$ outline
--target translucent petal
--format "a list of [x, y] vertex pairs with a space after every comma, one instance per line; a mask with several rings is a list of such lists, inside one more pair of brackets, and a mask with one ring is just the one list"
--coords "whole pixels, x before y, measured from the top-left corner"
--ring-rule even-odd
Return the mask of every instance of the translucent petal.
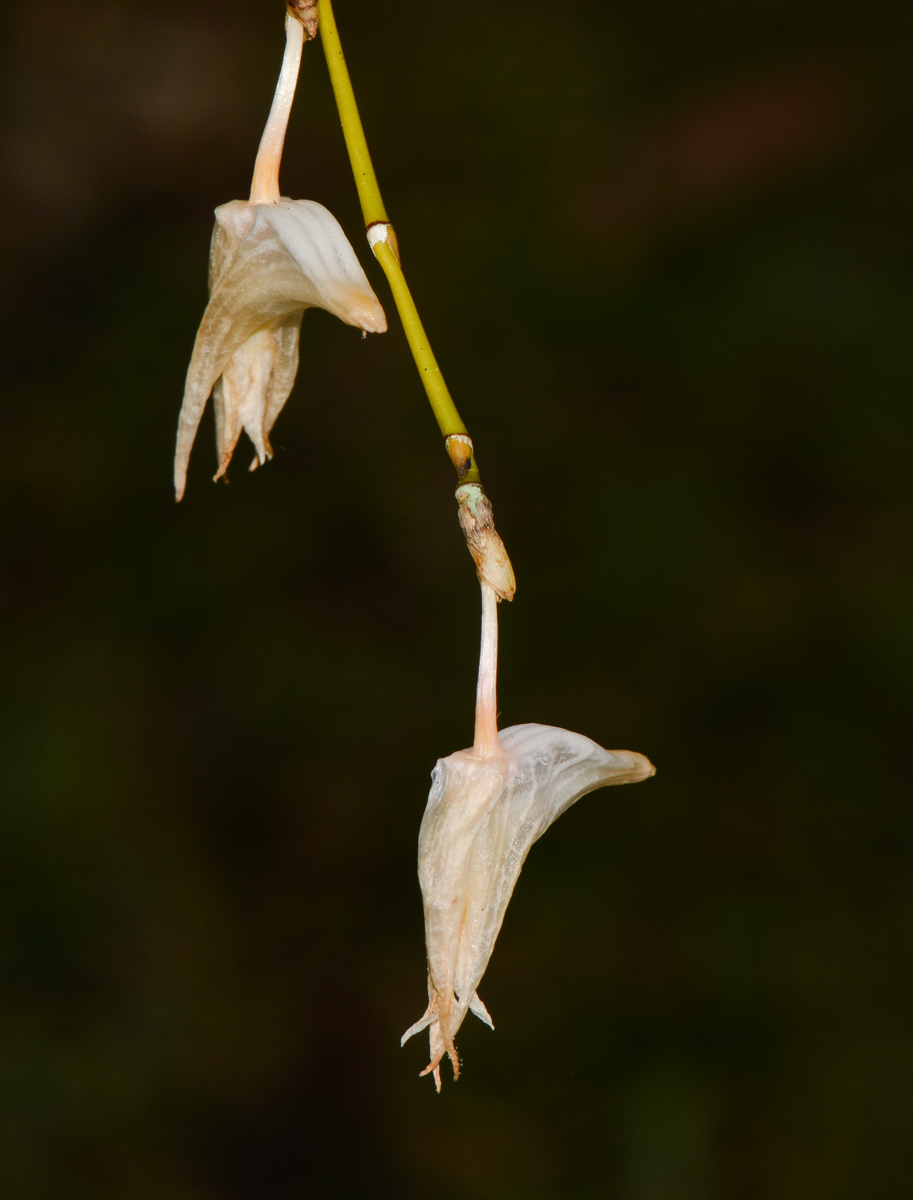
[[293, 387], [298, 365], [298, 349], [302, 313], [296, 314], [258, 329], [232, 356], [213, 388], [216, 419], [216, 437], [219, 466], [215, 479], [222, 477], [227, 469], [242, 429], [246, 431], [257, 451], [251, 470], [273, 457], [269, 434]]

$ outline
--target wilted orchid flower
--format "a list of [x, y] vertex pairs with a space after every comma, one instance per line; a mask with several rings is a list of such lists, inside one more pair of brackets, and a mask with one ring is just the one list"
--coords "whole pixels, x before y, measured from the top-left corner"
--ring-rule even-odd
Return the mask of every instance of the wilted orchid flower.
[[468, 1010], [493, 1028], [492, 1020], [476, 992], [490, 958], [516, 881], [529, 849], [558, 816], [585, 794], [604, 785], [640, 781], [654, 774], [654, 766], [642, 755], [627, 751], [606, 751], [584, 736], [554, 727], [531, 724], [518, 725], [498, 733], [496, 719], [497, 597], [492, 587], [482, 582], [483, 616], [475, 744], [438, 762], [419, 835], [419, 877], [424, 901], [429, 1002], [425, 1015], [404, 1034], [402, 1042], [428, 1027], [431, 1059], [422, 1074], [433, 1073], [438, 1092], [441, 1088], [440, 1062], [447, 1053], [457, 1079], [460, 1067], [453, 1040]]
[[319, 306], [366, 332], [385, 332], [385, 315], [339, 223], [323, 206], [311, 201], [294, 201], [279, 196], [278, 173], [287, 124], [300, 64], [305, 27], [291, 14], [286, 20], [287, 43], [278, 84], [257, 157], [249, 202], [233, 201], [217, 208], [210, 256], [209, 301], [198, 332], [188, 372], [178, 429], [174, 474], [177, 500], [183, 496], [190, 453], [208, 396], [213, 393], [216, 412], [216, 435], [219, 463], [216, 480], [225, 474], [243, 426], [257, 449], [251, 470], [273, 456], [268, 434], [291, 391], [297, 371], [300, 325], [305, 308]]

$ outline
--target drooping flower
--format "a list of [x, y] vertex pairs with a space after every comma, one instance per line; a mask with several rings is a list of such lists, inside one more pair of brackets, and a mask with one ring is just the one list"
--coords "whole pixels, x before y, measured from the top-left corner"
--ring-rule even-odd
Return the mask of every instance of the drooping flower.
[[297, 373], [301, 317], [307, 307], [321, 307], [366, 332], [385, 332], [385, 315], [338, 221], [317, 202], [280, 197], [278, 174], [287, 123], [300, 65], [304, 28], [298, 18], [286, 18], [287, 43], [281, 72], [256, 161], [250, 200], [228, 202], [215, 210], [216, 222], [211, 245], [209, 280], [210, 298], [198, 332], [188, 372], [178, 428], [174, 475], [177, 500], [183, 496], [190, 453], [209, 394], [215, 399], [218, 464], [217, 479], [225, 474], [243, 427], [257, 450], [251, 469], [273, 457], [268, 435], [291, 391]]
[[580, 734], [537, 724], [517, 725], [498, 733], [496, 721], [497, 599], [494, 590], [483, 582], [483, 627], [474, 747], [438, 761], [419, 836], [419, 876], [424, 902], [429, 1002], [425, 1015], [404, 1034], [402, 1042], [428, 1027], [431, 1058], [422, 1074], [432, 1073], [440, 1091], [440, 1063], [445, 1054], [450, 1057], [456, 1079], [460, 1069], [453, 1037], [469, 1011], [494, 1028], [477, 990], [488, 963], [512, 893], [529, 849], [556, 818], [586, 793], [605, 785], [640, 781], [654, 774], [654, 766], [642, 755], [627, 751], [607, 751]]

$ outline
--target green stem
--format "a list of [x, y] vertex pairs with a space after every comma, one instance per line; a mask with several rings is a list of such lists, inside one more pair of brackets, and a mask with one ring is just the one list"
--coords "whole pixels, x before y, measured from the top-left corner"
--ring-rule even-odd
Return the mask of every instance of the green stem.
[[[407, 339], [436, 419], [445, 438], [455, 435], [467, 435], [467, 431], [451, 396], [432, 350], [397, 256], [389, 241], [378, 241], [372, 248], [388, 279]], [[468, 477], [464, 474], [463, 481], [468, 483]]]
[[370, 244], [389, 282], [406, 336], [438, 425], [447, 442], [447, 449], [462, 483], [479, 482], [479, 474], [471, 442], [435, 358], [401, 267], [395, 234], [384, 207], [365, 137], [334, 17], [331, 0], [319, 0], [319, 29]]
[[346, 143], [366, 226], [378, 221], [388, 221], [364, 133], [340, 41], [330, 0], [318, 0], [318, 25]]

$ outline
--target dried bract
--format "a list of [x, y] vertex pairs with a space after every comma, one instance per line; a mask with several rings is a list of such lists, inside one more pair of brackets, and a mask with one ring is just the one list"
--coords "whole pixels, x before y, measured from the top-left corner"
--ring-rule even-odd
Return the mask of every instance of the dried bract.
[[455, 493], [458, 504], [458, 517], [469, 549], [475, 563], [480, 582], [490, 585], [500, 599], [512, 600], [516, 590], [515, 576], [503, 542], [495, 527], [491, 503], [478, 483], [459, 485]]
[[287, 0], [287, 7], [289, 14], [300, 22], [303, 26], [308, 39], [313, 39], [317, 36], [318, 22], [318, 7], [317, 0]]

